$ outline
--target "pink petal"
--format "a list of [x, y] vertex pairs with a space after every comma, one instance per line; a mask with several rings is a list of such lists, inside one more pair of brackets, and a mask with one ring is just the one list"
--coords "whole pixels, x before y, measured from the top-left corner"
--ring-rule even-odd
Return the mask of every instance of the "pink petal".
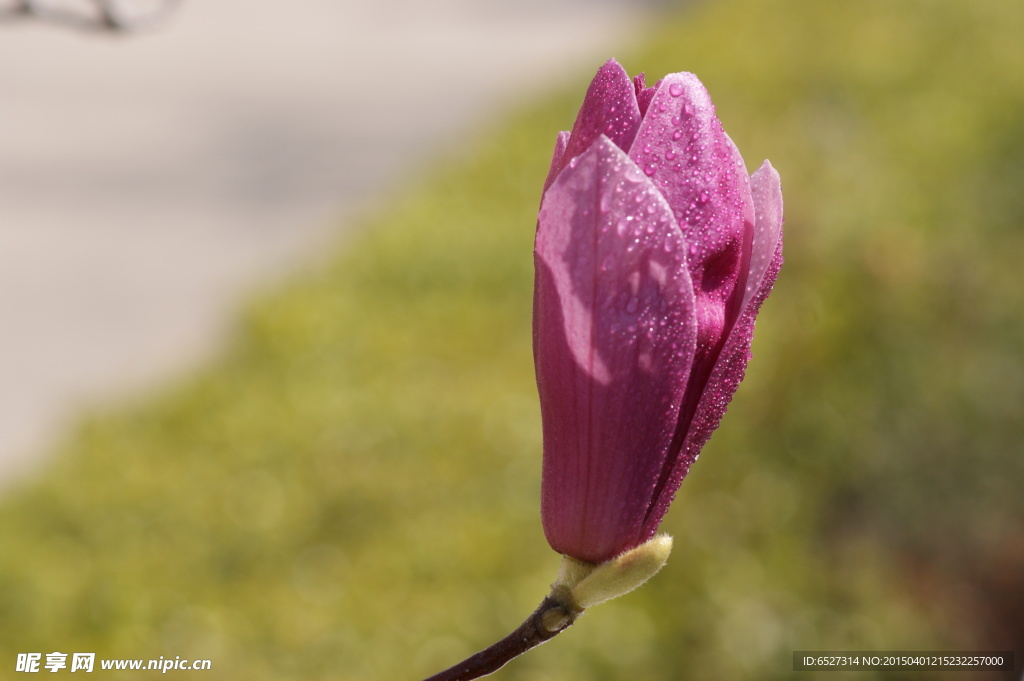
[[628, 149], [640, 124], [641, 118], [637, 103], [634, 86], [624, 68], [614, 60], [609, 60], [600, 68], [589, 87], [574, 125], [565, 151], [557, 168], [549, 176], [554, 176], [572, 159], [586, 151], [603, 134], [622, 149]]
[[754, 221], [748, 178], [739, 152], [722, 128], [706, 90], [692, 73], [675, 73], [662, 79], [628, 154], [655, 183], [668, 201], [690, 245], [689, 267], [696, 291], [699, 321], [698, 364], [714, 355], [731, 320], [727, 318], [733, 299], [736, 284], [741, 275], [742, 245]]
[[776, 271], [781, 264], [781, 239], [783, 219], [783, 204], [780, 176], [767, 160], [751, 175], [751, 190], [755, 211], [755, 225], [752, 243], [750, 261], [742, 306], [744, 310], [756, 296], [766, 296], [770, 289], [776, 273], [771, 276], [771, 280], [765, 289], [766, 274], [773, 266]]
[[[634, 90], [637, 97], [639, 99], [641, 93], [646, 89], [645, 72], [641, 72], [633, 77], [632, 81], [634, 86]], [[643, 112], [643, 108], [641, 108], [641, 112]]]
[[653, 536], [689, 467], [698, 457], [701, 449], [718, 426], [744, 374], [749, 359], [755, 319], [761, 305], [771, 290], [782, 263], [782, 197], [779, 175], [766, 160], [750, 179], [756, 219], [750, 242], [749, 265], [744, 277], [744, 293], [738, 318], [732, 327], [701, 394], [692, 419], [688, 425], [680, 454], [666, 477], [653, 504], [643, 535]]
[[661, 81], [659, 81], [652, 87], [646, 87], [645, 78], [645, 73], [640, 73], [634, 77], [633, 81], [639, 109], [641, 116], [645, 115], [656, 90]]
[[563, 160], [570, 135], [569, 131], [562, 131], [557, 134], [555, 149], [554, 148], [553, 157], [549, 168], [549, 172], [543, 186], [542, 196], [543, 198], [543, 191], [546, 191], [564, 165]]
[[685, 243], [669, 207], [651, 182], [615, 143], [603, 136], [564, 169], [544, 195], [536, 240], [535, 357], [544, 433], [542, 516], [547, 539], [555, 550], [586, 561], [601, 562], [638, 543], [649, 505], [672, 441], [695, 344], [694, 290], [687, 271]]
[[[749, 242], [754, 228], [754, 210], [742, 157], [720, 124], [706, 89], [692, 73], [675, 73], [662, 79], [648, 108], [629, 153], [667, 199], [689, 243], [688, 266], [694, 286], [698, 330], [696, 352], [670, 455], [655, 491], [655, 499], [672, 496], [683, 475], [675, 476], [677, 469], [685, 471], [691, 461], [683, 447], [690, 425], [728, 332], [739, 315], [747, 264], [744, 248]], [[652, 505], [644, 532], [652, 535], [667, 506]]]

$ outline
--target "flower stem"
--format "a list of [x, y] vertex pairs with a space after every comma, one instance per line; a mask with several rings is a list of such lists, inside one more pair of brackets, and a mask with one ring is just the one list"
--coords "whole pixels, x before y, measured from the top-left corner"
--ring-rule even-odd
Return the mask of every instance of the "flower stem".
[[536, 611], [513, 632], [496, 643], [461, 662], [424, 680], [425, 681], [466, 681], [479, 678], [495, 672], [512, 659], [548, 640], [573, 624], [582, 612], [564, 599], [555, 597], [555, 593], [544, 599]]

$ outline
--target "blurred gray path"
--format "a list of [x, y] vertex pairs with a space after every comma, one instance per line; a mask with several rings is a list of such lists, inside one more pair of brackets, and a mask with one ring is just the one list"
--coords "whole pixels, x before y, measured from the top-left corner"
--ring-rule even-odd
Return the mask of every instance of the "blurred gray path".
[[389, 186], [446, 142], [458, 143], [460, 130], [480, 127], [486, 115], [567, 77], [594, 70], [622, 44], [638, 12], [625, 0], [520, 0], [515, 3], [472, 0], [358, 2], [337, 0], [187, 0], [161, 28], [123, 37], [88, 34], [35, 22], [0, 23], [0, 482], [44, 459], [45, 450], [84, 406], [124, 399], [199, 362], [218, 346], [232, 311], [250, 290], [308, 261], [339, 228], [338, 217]]

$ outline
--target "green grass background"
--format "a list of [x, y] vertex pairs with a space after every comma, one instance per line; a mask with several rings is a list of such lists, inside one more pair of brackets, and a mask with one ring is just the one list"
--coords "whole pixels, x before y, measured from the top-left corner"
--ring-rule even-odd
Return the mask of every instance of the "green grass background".
[[[663, 527], [677, 538], [666, 570], [639, 591], [587, 613], [571, 630], [502, 670], [497, 678], [527, 680], [789, 679], [793, 649], [1017, 649], [1016, 674], [858, 673], [856, 679], [1017, 679], [1024, 654], [1024, 357], [1024, 5], [1000, 0], [726, 0], [670, 9], [628, 53], [615, 54], [631, 72], [695, 71], [710, 90], [726, 128], [753, 169], [767, 156], [782, 174], [786, 209], [786, 264], [759, 320], [750, 369], [723, 424], [688, 477]], [[251, 305], [227, 353], [206, 370], [139, 404], [88, 419], [36, 479], [4, 492], [0, 505], [0, 668], [13, 675], [16, 652], [89, 651], [108, 658], [211, 658], [214, 671], [169, 674], [230, 680], [419, 679], [496, 640], [517, 625], [544, 595], [559, 563], [544, 541], [539, 521], [540, 430], [531, 356], [532, 236], [539, 193], [556, 131], [570, 126], [592, 70], [568, 90], [503, 122], [394, 198], [321, 266]], [[153, 673], [94, 674], [102, 678], [158, 678]]]

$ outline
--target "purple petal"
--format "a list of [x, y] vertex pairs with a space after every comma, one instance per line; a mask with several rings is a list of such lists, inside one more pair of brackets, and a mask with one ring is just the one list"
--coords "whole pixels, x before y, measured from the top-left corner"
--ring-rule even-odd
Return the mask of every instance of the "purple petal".
[[622, 149], [628, 149], [635, 136], [641, 120], [633, 84], [623, 67], [614, 60], [609, 60], [599, 70], [590, 85], [574, 125], [566, 148], [556, 170], [553, 165], [551, 176], [557, 175], [569, 161], [589, 149], [599, 136], [604, 135]]
[[536, 279], [534, 329], [536, 367], [544, 431], [542, 515], [546, 537], [555, 550], [586, 561], [601, 562], [639, 543], [650, 502], [671, 444], [694, 350], [696, 336], [693, 288], [686, 267], [685, 243], [668, 205], [655, 188], [619, 147], [603, 136], [564, 169], [543, 197], [535, 248]]
[[[668, 74], [657, 87], [629, 154], [665, 195], [689, 243], [688, 268], [694, 285], [698, 331], [695, 357], [668, 461], [655, 490], [655, 499], [673, 495], [681, 475], [674, 478], [676, 469], [686, 470], [690, 462], [683, 447], [690, 425], [728, 332], [739, 315], [747, 263], [745, 248], [749, 244], [754, 226], [754, 213], [748, 179], [740, 154], [722, 128], [705, 88], [692, 73]], [[652, 534], [666, 506], [653, 505], [644, 531]]]
[[749, 264], [743, 280], [744, 292], [739, 316], [732, 328], [703, 389], [692, 419], [689, 423], [680, 455], [672, 467], [653, 504], [643, 535], [653, 536], [689, 467], [697, 458], [701, 449], [718, 426], [744, 374], [749, 359], [755, 319], [762, 303], [770, 292], [782, 263], [782, 197], [779, 175], [766, 160], [750, 179], [756, 221], [750, 241]]
[[743, 242], [754, 222], [748, 179], [740, 154], [722, 128], [706, 90], [692, 73], [669, 74], [660, 82], [631, 148], [629, 154], [659, 188], [669, 203], [690, 245], [689, 270], [696, 289], [699, 322], [698, 363], [713, 359], [725, 331], [737, 312], [734, 297], [735, 286], [741, 274]]

